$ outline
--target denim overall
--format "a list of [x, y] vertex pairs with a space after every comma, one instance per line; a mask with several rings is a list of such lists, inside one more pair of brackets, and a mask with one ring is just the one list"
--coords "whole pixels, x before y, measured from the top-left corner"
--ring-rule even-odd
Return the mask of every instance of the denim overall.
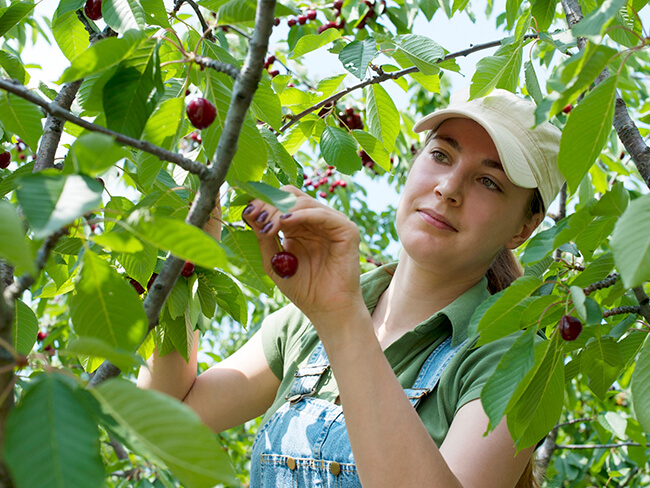
[[[287, 402], [280, 407], [259, 432], [253, 445], [250, 484], [252, 488], [283, 488], [340, 487], [351, 488], [362, 487], [357, 473], [341, 406], [312, 396], [316, 391], [321, 376], [329, 367], [329, 360], [320, 341], [306, 366], [297, 370], [291, 392], [286, 396]], [[412, 388], [404, 389], [414, 408], [435, 387], [445, 366], [464, 343], [452, 348], [450, 336], [431, 353], [422, 366]]]

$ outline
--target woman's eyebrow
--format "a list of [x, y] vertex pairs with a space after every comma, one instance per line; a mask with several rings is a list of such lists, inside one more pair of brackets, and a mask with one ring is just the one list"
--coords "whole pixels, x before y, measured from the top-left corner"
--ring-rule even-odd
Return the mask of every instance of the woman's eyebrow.
[[459, 152], [462, 152], [462, 148], [456, 139], [453, 138], [453, 137], [435, 134], [432, 138], [433, 139], [437, 139], [441, 140], [445, 142], [454, 149]]
[[490, 159], [485, 159], [482, 161], [482, 165], [493, 168], [497, 169], [505, 173], [502, 164], [498, 161]]

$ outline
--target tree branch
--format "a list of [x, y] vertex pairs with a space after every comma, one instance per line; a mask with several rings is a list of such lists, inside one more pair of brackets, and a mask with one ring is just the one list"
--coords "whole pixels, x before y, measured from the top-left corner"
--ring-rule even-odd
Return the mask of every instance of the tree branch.
[[[388, 80], [396, 80], [408, 74], [414, 73], [419, 71], [418, 67], [414, 66], [399, 71], [391, 72], [385, 72], [367, 79], [355, 85], [349, 87], [323, 100], [317, 104], [292, 117], [292, 119], [280, 128], [279, 132], [283, 133], [295, 123], [307, 115], [331, 103], [334, 103], [347, 94], [372, 84], [381, 83]], [[482, 44], [479, 44], [458, 52], [449, 54], [437, 61], [439, 63], [460, 57], [463, 57], [476, 52], [501, 45], [504, 40], [497, 40]], [[526, 39], [537, 38], [538, 34], [530, 34], [523, 37]]]
[[592, 284], [584, 288], [583, 289], [584, 294], [587, 295], [597, 290], [613, 286], [618, 279], [619, 275], [617, 273], [613, 273], [606, 278], [602, 280]]
[[166, 150], [148, 142], [129, 137], [96, 124], [87, 121], [77, 116], [66, 110], [54, 102], [48, 102], [30, 91], [24, 86], [16, 81], [0, 78], [0, 88], [19, 96], [41, 107], [48, 113], [60, 119], [69, 121], [90, 131], [102, 133], [114, 137], [118, 143], [141, 150], [154, 155], [162, 160], [174, 163], [191, 173], [198, 175], [200, 177], [207, 175], [208, 171], [207, 167], [200, 163], [188, 159], [179, 154]]
[[642, 315], [647, 323], [650, 323], [650, 300], [648, 296], [643, 289], [644, 288], [640, 286], [633, 288], [633, 291], [637, 300], [639, 304], [639, 314]]
[[[650, 188], [650, 149], [646, 144], [638, 129], [630, 116], [625, 103], [617, 90], [616, 94], [614, 118], [613, 124], [619, 139], [627, 151], [630, 155], [646, 185]], [[582, 9], [576, 0], [561, 0], [569, 26], [572, 27], [583, 19]], [[596, 85], [605, 80], [609, 75], [609, 71], [606, 67], [595, 81]], [[582, 51], [586, 44], [585, 38], [578, 38], [578, 46]]]
[[640, 314], [640, 306], [622, 306], [611, 309], [603, 311], [603, 318], [608, 318], [608, 317], [620, 314]]
[[[240, 74], [234, 83], [231, 101], [213, 163], [204, 174], [199, 175], [200, 183], [198, 191], [186, 220], [189, 224], [202, 228], [215, 206], [215, 202], [237, 149], [237, 142], [255, 91], [261, 79], [264, 61], [273, 24], [275, 0], [259, 0], [257, 4], [255, 27], [247, 56]], [[157, 325], [162, 307], [177, 279], [184, 263], [182, 259], [169, 255], [144, 302], [144, 307], [147, 315], [150, 331]], [[104, 361], [87, 386], [92, 387], [119, 374], [119, 369], [108, 361]]]

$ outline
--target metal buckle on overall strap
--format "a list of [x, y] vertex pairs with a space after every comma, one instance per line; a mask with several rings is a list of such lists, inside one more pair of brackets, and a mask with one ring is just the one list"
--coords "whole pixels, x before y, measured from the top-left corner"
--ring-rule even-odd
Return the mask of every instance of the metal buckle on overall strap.
[[294, 404], [301, 400], [305, 397], [307, 396], [311, 396], [316, 392], [316, 388], [312, 388], [309, 392], [305, 393], [293, 394], [288, 394], [285, 396], [285, 400], [289, 401], [289, 403]]

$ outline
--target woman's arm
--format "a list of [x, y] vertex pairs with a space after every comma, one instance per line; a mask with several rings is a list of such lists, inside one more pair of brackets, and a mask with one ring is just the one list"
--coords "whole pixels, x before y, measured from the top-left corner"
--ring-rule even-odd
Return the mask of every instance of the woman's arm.
[[[483, 439], [488, 421], [479, 403], [472, 401], [458, 411], [442, 449], [438, 449], [406, 395], [385, 356], [373, 328], [370, 315], [363, 301], [359, 282], [358, 229], [346, 216], [318, 203], [297, 189], [285, 188], [297, 196], [297, 202], [289, 215], [280, 216], [274, 208], [259, 201], [253, 201], [245, 217], [256, 232], [267, 271], [284, 294], [310, 318], [324, 345], [338, 386], [350, 441], [362, 484], [371, 487], [415, 486], [452, 488], [457, 487], [514, 487], [531, 452], [523, 452], [515, 459], [513, 443], [506, 429], [499, 428]], [[280, 229], [284, 236], [283, 248], [297, 256], [299, 264], [296, 274], [286, 280], [275, 275], [268, 264], [273, 254], [279, 250], [276, 237]]]
[[[233, 427], [262, 414], [271, 406], [281, 382], [270, 369], [263, 351], [260, 331], [256, 334], [241, 348], [229, 357], [197, 377], [197, 351], [200, 334], [196, 331], [188, 363], [176, 350], [161, 357], [155, 349], [147, 367], [140, 368], [137, 383], [139, 387], [158, 390], [181, 400], [195, 410], [206, 424], [217, 432]], [[203, 229], [218, 241], [220, 239], [221, 227], [219, 199], [215, 210]]]

